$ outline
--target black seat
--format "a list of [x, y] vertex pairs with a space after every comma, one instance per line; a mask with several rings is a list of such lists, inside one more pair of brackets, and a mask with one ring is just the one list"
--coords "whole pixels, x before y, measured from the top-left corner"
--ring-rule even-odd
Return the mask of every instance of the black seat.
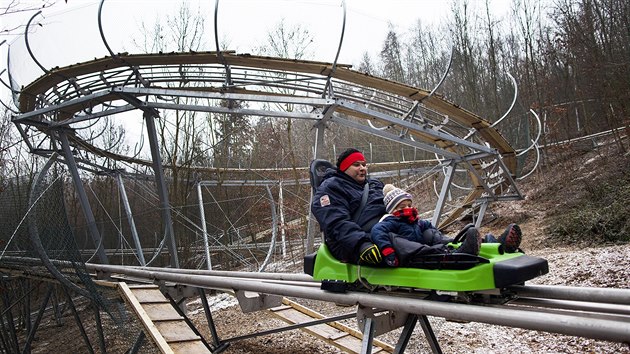
[[489, 263], [489, 260], [478, 256], [460, 253], [454, 253], [450, 254], [437, 254], [417, 256], [408, 262], [409, 264], [405, 267], [413, 268], [417, 268], [433, 270], [437, 269], [450, 270], [464, 270], [469, 269], [481, 263]]
[[[326, 173], [329, 168], [334, 168], [333, 164], [326, 160], [320, 159], [316, 159], [311, 162], [309, 170], [310, 182], [312, 189], [313, 195], [321, 183]], [[315, 262], [317, 251], [304, 256], [304, 272], [312, 276], [314, 272]]]
[[328, 169], [334, 169], [334, 165], [326, 160], [320, 159], [316, 159], [311, 162], [309, 172], [310, 177], [310, 181], [313, 193], [314, 193], [317, 188], [321, 183]]

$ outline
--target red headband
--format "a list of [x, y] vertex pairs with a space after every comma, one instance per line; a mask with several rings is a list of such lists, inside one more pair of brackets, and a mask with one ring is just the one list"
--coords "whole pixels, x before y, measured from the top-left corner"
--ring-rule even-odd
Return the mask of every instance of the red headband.
[[354, 152], [345, 158], [341, 163], [339, 169], [343, 172], [351, 166], [351, 165], [357, 161], [366, 161], [366, 160], [364, 156], [361, 152]]

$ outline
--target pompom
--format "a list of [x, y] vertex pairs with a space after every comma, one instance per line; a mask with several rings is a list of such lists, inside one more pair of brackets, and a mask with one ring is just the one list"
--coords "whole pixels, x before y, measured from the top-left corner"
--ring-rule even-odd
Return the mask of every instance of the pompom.
[[394, 189], [397, 188], [394, 185], [390, 184], [386, 184], [383, 189], [383, 195], [386, 195]]

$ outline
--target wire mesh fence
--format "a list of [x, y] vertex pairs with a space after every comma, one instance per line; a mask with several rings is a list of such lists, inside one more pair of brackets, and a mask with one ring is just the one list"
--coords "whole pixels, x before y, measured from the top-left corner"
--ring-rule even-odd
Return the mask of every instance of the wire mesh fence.
[[[16, 180], [7, 183], [0, 196], [2, 203], [1, 213], [2, 239], [5, 243], [0, 260], [0, 265], [11, 263], [14, 270], [16, 264], [27, 270], [29, 275], [34, 277], [55, 279], [66, 295], [65, 301], [72, 305], [72, 296], [79, 296], [89, 302], [98, 311], [104, 311], [116, 325], [124, 326], [125, 313], [120, 303], [112, 302], [112, 295], [110, 290], [96, 284], [87, 270], [66, 213], [63, 169], [53, 165], [51, 159], [31, 183], [20, 183]], [[11, 313], [12, 303], [22, 301], [26, 295], [33, 297], [32, 301], [36, 304], [42, 301], [42, 306], [46, 306], [49, 296], [42, 298], [42, 294], [34, 287], [23, 295], [15, 291], [3, 291], [3, 303], [6, 308], [3, 313]], [[15, 287], [14, 283], [21, 284], [20, 277], [3, 276], [3, 288], [10, 289]], [[6, 315], [7, 324], [12, 322], [12, 316]], [[30, 318], [30, 312], [23, 315]]]

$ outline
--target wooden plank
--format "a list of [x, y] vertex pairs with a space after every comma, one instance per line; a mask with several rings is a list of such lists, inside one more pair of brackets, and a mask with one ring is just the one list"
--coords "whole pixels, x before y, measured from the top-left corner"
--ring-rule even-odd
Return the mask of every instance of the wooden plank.
[[305, 331], [311, 332], [321, 338], [333, 341], [336, 341], [337, 339], [345, 337], [350, 335], [347, 333], [325, 324], [321, 324], [319, 325], [311, 326], [305, 328]]
[[164, 296], [159, 289], [154, 289], [136, 288], [131, 290], [140, 303], [170, 303]]
[[142, 307], [140, 303], [129, 288], [126, 283], [122, 282], [119, 285], [119, 289], [123, 296], [130, 305], [139, 318], [141, 322], [160, 351], [166, 354], [174, 353], [162, 335]]
[[282, 302], [283, 304], [295, 309], [302, 313], [306, 314], [311, 317], [317, 319], [321, 319], [325, 318], [325, 316], [296, 302], [290, 300], [286, 298], [283, 298]]
[[[315, 319], [321, 319], [325, 317], [325, 316], [315, 311], [297, 303], [288, 299], [283, 298], [283, 303], [288, 305], [303, 313], [307, 314]], [[361, 339], [363, 334], [361, 332], [337, 322], [332, 322], [327, 324], [327, 325], [349, 334], [354, 337]], [[385, 350], [389, 352], [393, 352], [393, 347], [387, 343], [375, 339], [374, 341], [375, 345], [385, 349]]]
[[157, 285], [153, 284], [127, 284], [130, 289], [143, 289], [141, 288], [148, 289], [159, 289], [159, 287]]
[[185, 321], [181, 320], [182, 321], [156, 321], [155, 325], [158, 329], [164, 338], [168, 343], [185, 341], [198, 340], [200, 339], [188, 325]]
[[171, 347], [176, 354], [188, 354], [195, 353], [195, 354], [202, 353], [211, 353], [205, 345], [199, 340], [195, 341], [180, 342], [170, 343]]
[[112, 289], [117, 288], [118, 284], [117, 282], [106, 281], [106, 280], [93, 279], [93, 282], [98, 285], [101, 286], [105, 287], [112, 288]]
[[350, 334], [346, 332], [340, 331], [338, 331], [338, 334], [334, 336], [332, 336], [329, 338], [335, 341], [336, 341], [341, 338], [347, 336], [351, 335]]
[[[344, 351], [351, 353], [360, 353], [362, 344], [362, 333], [337, 322], [330, 322], [330, 323], [311, 326], [300, 329]], [[325, 316], [313, 310], [285, 298], [283, 298], [283, 305], [270, 310], [271, 313], [286, 322], [292, 324], [306, 323], [318, 319], [323, 319]], [[394, 349], [393, 346], [374, 338], [373, 343], [372, 353], [385, 352], [392, 353]]]
[[280, 311], [288, 309], [291, 309], [291, 306], [285, 305], [281, 305], [283, 306], [279, 306], [271, 309], [269, 310], [275, 312], [277, 311]]
[[[358, 338], [351, 336], [347, 336], [334, 341], [348, 350], [352, 353], [360, 353], [362, 346], [362, 340]], [[372, 353], [377, 353], [383, 350], [383, 349], [372, 345]]]
[[290, 308], [283, 311], [280, 311], [276, 314], [280, 315], [289, 320], [293, 323], [303, 323], [308, 322], [313, 320], [313, 317], [307, 315], [292, 308]]
[[144, 309], [149, 316], [152, 321], [182, 320], [183, 318], [173, 307], [170, 303], [147, 303], [142, 305]]

